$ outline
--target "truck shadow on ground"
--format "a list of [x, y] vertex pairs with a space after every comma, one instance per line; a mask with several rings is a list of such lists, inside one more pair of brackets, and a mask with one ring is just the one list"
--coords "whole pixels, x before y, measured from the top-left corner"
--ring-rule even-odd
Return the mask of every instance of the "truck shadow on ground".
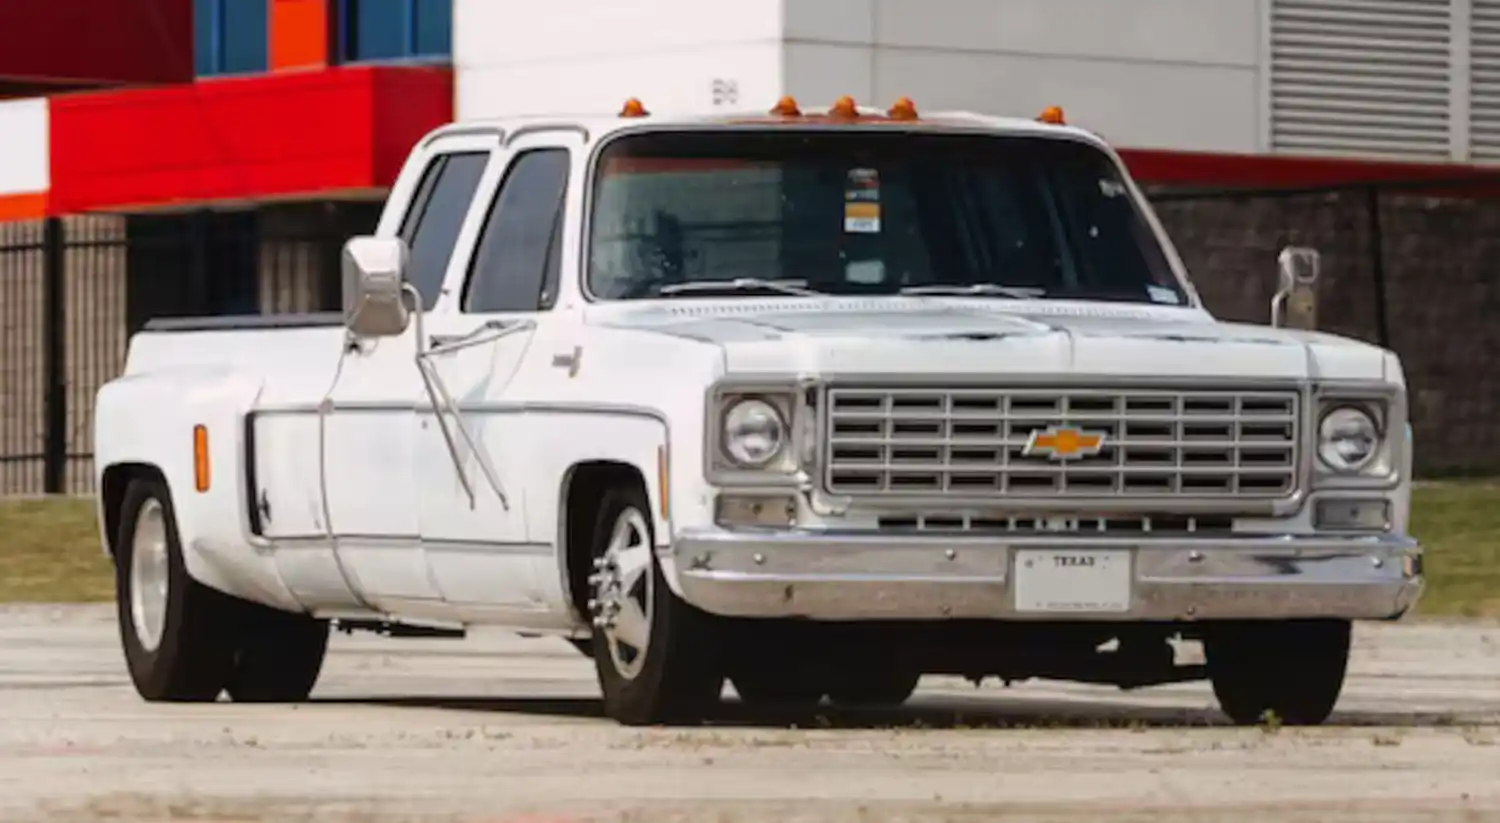
[[[888, 709], [852, 709], [823, 704], [813, 708], [745, 704], [727, 696], [704, 725], [721, 727], [826, 729], [1017, 729], [1060, 728], [1064, 729], [1221, 728], [1233, 726], [1216, 708], [1159, 707], [1105, 700], [1082, 702], [1006, 697], [958, 698], [920, 695], [901, 707]], [[559, 718], [604, 719], [602, 704], [597, 698], [465, 697], [397, 697], [393, 698], [316, 700], [312, 702], [500, 713]], [[1500, 727], [1500, 719], [1466, 718], [1451, 712], [1338, 711], [1324, 726], [1351, 728], [1388, 727], [1421, 728], [1471, 726]]]

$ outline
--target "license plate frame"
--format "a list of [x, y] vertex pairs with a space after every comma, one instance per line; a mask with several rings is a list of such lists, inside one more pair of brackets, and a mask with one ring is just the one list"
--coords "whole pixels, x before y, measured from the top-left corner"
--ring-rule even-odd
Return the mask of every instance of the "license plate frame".
[[1026, 613], [1079, 614], [1115, 614], [1128, 612], [1132, 605], [1134, 589], [1134, 550], [1130, 548], [1106, 547], [1070, 547], [1066, 548], [1025, 548], [1016, 550], [1013, 573], [1013, 594], [1016, 611]]

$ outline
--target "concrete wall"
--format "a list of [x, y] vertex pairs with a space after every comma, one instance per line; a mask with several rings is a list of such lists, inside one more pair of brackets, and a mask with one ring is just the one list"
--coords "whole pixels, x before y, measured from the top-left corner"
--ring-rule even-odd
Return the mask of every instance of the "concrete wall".
[[1029, 116], [1048, 105], [1063, 105], [1073, 121], [1097, 129], [1124, 146], [1249, 153], [1260, 147], [1259, 49], [1263, 0], [1133, 0], [1129, 3], [1070, 0], [658, 0], [627, 4], [561, 0], [540, 4], [498, 0], [455, 0], [455, 58], [458, 117], [467, 118], [530, 113], [608, 112], [632, 95], [642, 98], [651, 110], [697, 112], [721, 107], [768, 108], [785, 92], [816, 106], [850, 93], [863, 103], [887, 104], [902, 94], [913, 97], [924, 109], [953, 108]]
[[884, 106], [905, 94], [925, 110], [960, 109], [1029, 116], [1050, 105], [1063, 105], [1071, 122], [1096, 130], [1122, 146], [1220, 152], [1253, 152], [1258, 149], [1260, 0], [1133, 0], [1127, 3], [1092, 0], [846, 0], [786, 1], [784, 73], [788, 92], [805, 100], [832, 100], [843, 93]]

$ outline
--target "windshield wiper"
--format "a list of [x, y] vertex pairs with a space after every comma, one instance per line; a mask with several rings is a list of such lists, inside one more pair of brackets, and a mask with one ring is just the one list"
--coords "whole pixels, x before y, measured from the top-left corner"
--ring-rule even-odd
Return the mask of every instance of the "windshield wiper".
[[800, 296], [818, 296], [824, 293], [806, 288], [806, 280], [771, 280], [756, 278], [736, 278], [731, 280], [719, 281], [703, 281], [687, 282], [663, 285], [656, 290], [659, 296], [668, 296], [684, 294], [722, 292], [735, 293], [759, 291], [768, 291], [780, 294]]
[[1034, 299], [1046, 295], [1046, 289], [1030, 287], [1016, 287], [985, 283], [976, 283], [965, 285], [931, 285], [907, 287], [900, 289], [899, 294], [904, 295], [982, 296], [994, 296], [1018, 299]]

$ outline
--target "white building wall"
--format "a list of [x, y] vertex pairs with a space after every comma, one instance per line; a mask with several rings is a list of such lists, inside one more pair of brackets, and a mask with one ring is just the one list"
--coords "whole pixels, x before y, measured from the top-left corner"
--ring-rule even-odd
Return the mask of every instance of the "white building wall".
[[[454, 51], [457, 115], [464, 118], [525, 114], [596, 113], [616, 110], [630, 97], [640, 97], [653, 112], [694, 112], [714, 107], [715, 80], [737, 82], [738, 103], [769, 108], [781, 93], [781, 6], [779, 0], [617, 0], [455, 0]], [[720, 104], [733, 105], [726, 83], [719, 82]]]
[[46, 98], [0, 100], [0, 196], [42, 193], [50, 189], [49, 108]]
[[701, 112], [720, 106], [767, 109], [784, 92], [813, 107], [850, 93], [862, 104], [887, 105], [900, 95], [911, 96], [921, 110], [955, 109], [1028, 116], [1051, 104], [1063, 107], [1070, 121], [1097, 131], [1121, 147], [1219, 153], [1315, 154], [1359, 158], [1500, 162], [1495, 47], [1496, 0], [612, 0], [455, 0], [457, 110], [461, 118], [538, 113], [594, 113], [616, 110], [627, 97], [638, 96], [655, 112]]

